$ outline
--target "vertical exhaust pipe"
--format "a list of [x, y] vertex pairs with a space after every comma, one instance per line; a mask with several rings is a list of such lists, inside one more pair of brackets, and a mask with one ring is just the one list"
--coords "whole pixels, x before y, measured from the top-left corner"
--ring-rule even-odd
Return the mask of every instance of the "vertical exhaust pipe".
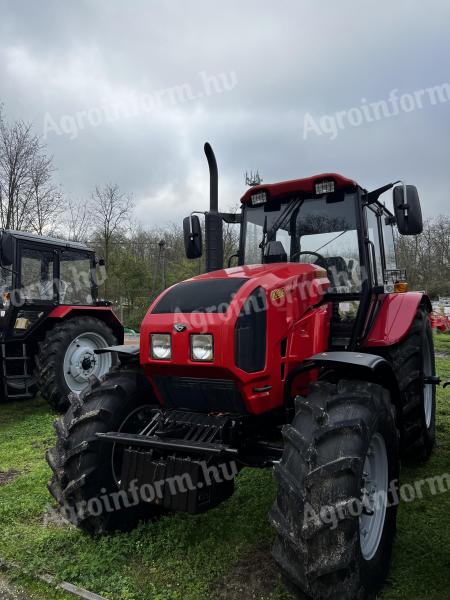
[[223, 268], [223, 223], [222, 218], [218, 210], [218, 173], [217, 162], [212, 147], [207, 141], [204, 145], [204, 151], [208, 162], [210, 177], [210, 209], [205, 216], [205, 231], [206, 253], [206, 271], [209, 272], [221, 269]]
[[218, 212], [218, 171], [216, 158], [213, 150], [210, 144], [207, 141], [204, 145], [204, 151], [208, 162], [210, 177], [210, 212]]

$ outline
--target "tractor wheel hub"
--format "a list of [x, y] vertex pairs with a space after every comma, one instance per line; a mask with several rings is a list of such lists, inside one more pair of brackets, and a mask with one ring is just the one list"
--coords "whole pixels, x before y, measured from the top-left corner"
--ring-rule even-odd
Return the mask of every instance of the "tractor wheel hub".
[[66, 382], [71, 391], [76, 392], [80, 392], [85, 386], [89, 378], [93, 375], [100, 377], [108, 371], [111, 366], [111, 357], [108, 355], [99, 355], [95, 354], [95, 350], [106, 346], [107, 343], [102, 336], [95, 332], [89, 332], [80, 335], [70, 343], [67, 348], [64, 360], [64, 373]]

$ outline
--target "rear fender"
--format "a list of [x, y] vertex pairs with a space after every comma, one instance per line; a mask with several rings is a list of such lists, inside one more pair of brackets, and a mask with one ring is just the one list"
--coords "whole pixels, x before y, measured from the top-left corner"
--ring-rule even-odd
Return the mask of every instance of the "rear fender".
[[386, 295], [378, 312], [374, 322], [363, 344], [364, 347], [387, 347], [399, 343], [408, 334], [417, 313], [418, 308], [422, 305], [431, 313], [432, 307], [428, 296], [421, 292], [410, 292], [408, 293], [399, 293]]
[[47, 323], [49, 319], [60, 320], [76, 317], [85, 317], [89, 316], [94, 318], [98, 318], [104, 322], [110, 327], [117, 339], [119, 344], [123, 344], [124, 340], [124, 329], [121, 322], [110, 306], [76, 306], [62, 305], [54, 308], [47, 316]]

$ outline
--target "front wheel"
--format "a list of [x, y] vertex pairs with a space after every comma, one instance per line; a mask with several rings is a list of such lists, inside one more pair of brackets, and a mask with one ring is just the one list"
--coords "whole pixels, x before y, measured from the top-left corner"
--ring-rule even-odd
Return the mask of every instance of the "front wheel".
[[304, 598], [327, 600], [365, 600], [375, 598], [387, 575], [396, 526], [397, 505], [395, 501], [399, 475], [399, 437], [389, 392], [378, 385], [369, 382], [341, 380], [338, 384], [318, 382], [312, 385], [309, 397], [296, 399], [296, 413], [292, 424], [285, 426], [283, 433], [285, 447], [282, 459], [275, 469], [275, 475], [278, 482], [278, 495], [271, 512], [271, 519], [277, 531], [273, 554], [285, 577]]
[[161, 513], [159, 507], [141, 502], [135, 490], [131, 495], [120, 488], [120, 483], [123, 447], [98, 438], [95, 434], [113, 431], [124, 433], [139, 433], [159, 409], [155, 402], [150, 385], [139, 368], [115, 368], [100, 381], [92, 378], [90, 387], [79, 397], [75, 395], [71, 396], [73, 403], [65, 416], [55, 423], [57, 438], [56, 446], [48, 451], [46, 457], [53, 474], [48, 486], [50, 492], [58, 503], [61, 511], [71, 522], [84, 531], [94, 534], [118, 530], [130, 530], [140, 522]]
[[45, 397], [52, 408], [63, 413], [69, 406], [68, 398], [70, 393], [80, 394], [88, 385], [90, 377], [94, 376], [100, 378], [108, 372], [115, 362], [112, 353], [96, 354], [95, 350], [116, 344], [117, 340], [112, 331], [102, 320], [92, 317], [76, 317], [57, 324], [47, 332], [44, 340], [40, 345], [39, 351], [36, 359], [38, 383], [41, 394]]

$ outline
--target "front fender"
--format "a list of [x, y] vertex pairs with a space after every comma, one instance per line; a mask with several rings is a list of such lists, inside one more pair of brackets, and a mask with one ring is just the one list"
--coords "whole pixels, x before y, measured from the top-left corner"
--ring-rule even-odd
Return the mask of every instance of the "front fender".
[[431, 304], [428, 296], [421, 292], [409, 292], [407, 293], [399, 293], [386, 295], [363, 345], [365, 347], [384, 347], [391, 346], [400, 342], [408, 333], [411, 327], [420, 305], [424, 304], [427, 310], [431, 313]]

